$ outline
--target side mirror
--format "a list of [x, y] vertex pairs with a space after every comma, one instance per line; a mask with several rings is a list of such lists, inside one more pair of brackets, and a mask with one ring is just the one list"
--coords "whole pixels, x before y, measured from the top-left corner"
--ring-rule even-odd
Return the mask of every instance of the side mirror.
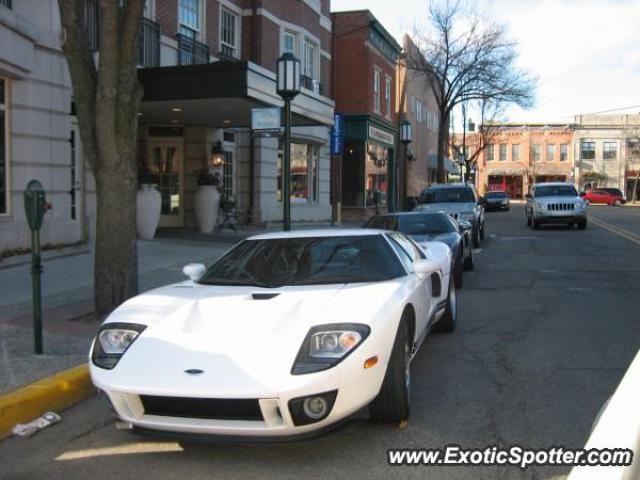
[[205, 271], [205, 265], [198, 263], [191, 263], [183, 266], [183, 274], [190, 278], [192, 281], [197, 282], [204, 275]]
[[460, 230], [462, 231], [467, 230], [471, 230], [473, 229], [473, 225], [470, 222], [463, 220], [459, 222]]
[[434, 260], [426, 259], [419, 259], [413, 262], [414, 273], [419, 274], [429, 274], [437, 272], [440, 270], [440, 264]]

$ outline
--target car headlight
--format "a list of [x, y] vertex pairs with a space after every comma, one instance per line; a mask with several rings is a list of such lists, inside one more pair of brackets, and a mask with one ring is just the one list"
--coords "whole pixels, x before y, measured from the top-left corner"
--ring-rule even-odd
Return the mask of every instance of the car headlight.
[[459, 219], [467, 221], [472, 221], [475, 219], [475, 215], [474, 212], [464, 212], [459, 214]]
[[106, 369], [113, 369], [116, 365], [122, 356], [144, 330], [146, 326], [138, 324], [120, 323], [107, 323], [101, 327], [95, 339], [92, 354], [92, 361], [96, 366]]
[[583, 200], [580, 200], [576, 201], [575, 207], [578, 209], [585, 209], [587, 205], [585, 201]]
[[539, 202], [535, 202], [535, 207], [538, 209], [545, 209], [545, 204]]
[[292, 368], [291, 373], [295, 375], [311, 373], [328, 369], [339, 363], [356, 349], [366, 338], [370, 334], [370, 329], [367, 325], [352, 323], [340, 323], [338, 324], [328, 324], [314, 327], [310, 329], [303, 342]]

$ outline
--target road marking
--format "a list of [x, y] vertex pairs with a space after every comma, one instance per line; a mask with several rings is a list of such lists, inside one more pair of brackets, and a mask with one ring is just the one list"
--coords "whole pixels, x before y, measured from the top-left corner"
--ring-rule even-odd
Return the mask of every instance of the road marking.
[[507, 241], [527, 240], [541, 240], [541, 237], [527, 236], [524, 236], [520, 237], [501, 237], [500, 240]]
[[640, 245], [640, 235], [636, 235], [636, 234], [620, 227], [611, 224], [600, 219], [596, 217], [590, 216], [591, 222], [602, 228], [607, 230], [619, 236], [629, 240], [634, 243]]

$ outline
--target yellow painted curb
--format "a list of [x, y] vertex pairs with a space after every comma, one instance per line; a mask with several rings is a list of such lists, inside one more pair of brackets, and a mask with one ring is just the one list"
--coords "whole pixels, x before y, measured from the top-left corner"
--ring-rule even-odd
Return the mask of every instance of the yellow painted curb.
[[58, 412], [92, 395], [96, 391], [90, 379], [88, 365], [83, 364], [8, 393], [0, 396], [0, 440], [10, 435], [15, 424], [28, 422], [48, 411]]

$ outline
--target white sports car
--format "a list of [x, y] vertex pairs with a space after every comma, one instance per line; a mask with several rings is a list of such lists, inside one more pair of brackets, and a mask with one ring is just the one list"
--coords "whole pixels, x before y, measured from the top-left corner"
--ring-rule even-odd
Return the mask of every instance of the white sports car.
[[443, 242], [432, 242], [419, 245], [401, 233], [364, 229], [327, 229], [257, 235], [240, 242], [205, 271], [203, 264], [188, 264], [183, 270], [190, 280], [153, 290], [131, 299], [115, 310], [101, 326], [90, 353], [90, 371], [94, 385], [106, 395], [124, 426], [138, 430], [249, 437], [296, 437], [324, 429], [369, 404], [372, 420], [397, 423], [409, 417], [410, 361], [432, 326], [451, 332], [457, 324], [456, 290], [450, 279], [450, 250]]

